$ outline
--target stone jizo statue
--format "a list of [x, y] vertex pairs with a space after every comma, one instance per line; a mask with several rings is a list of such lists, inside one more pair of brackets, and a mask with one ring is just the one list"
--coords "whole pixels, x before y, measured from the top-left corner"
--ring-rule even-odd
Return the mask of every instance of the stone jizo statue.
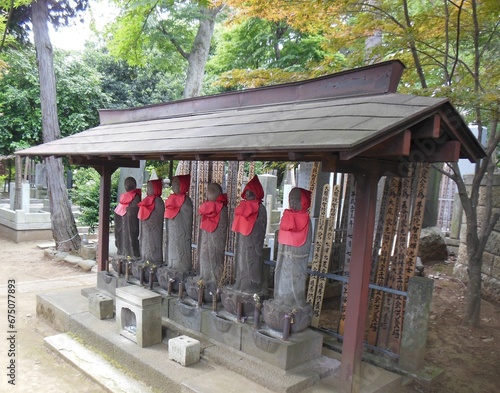
[[172, 193], [165, 202], [166, 235], [165, 244], [165, 261], [168, 268], [186, 272], [192, 270], [192, 248], [193, 204], [191, 199], [187, 194], [190, 184], [190, 175], [181, 175], [173, 177], [172, 184], [173, 195]]
[[159, 265], [163, 263], [163, 230], [164, 212], [165, 206], [161, 197], [162, 191], [162, 181], [158, 179], [148, 181], [147, 186], [147, 196], [138, 204], [139, 208], [138, 217], [140, 221], [140, 236], [139, 236], [141, 256], [142, 262]]
[[235, 261], [235, 282], [232, 288], [243, 292], [254, 293], [261, 290], [262, 278], [262, 267], [263, 263], [262, 258], [265, 236], [267, 220], [267, 214], [266, 209], [262, 202], [264, 195], [264, 191], [260, 182], [258, 176], [254, 176], [250, 182], [246, 185], [241, 195], [242, 199], [240, 203], [235, 210], [232, 229], [236, 234]]
[[117, 255], [121, 257], [127, 257], [136, 258], [140, 257], [139, 238], [139, 224], [138, 213], [139, 209], [138, 204], [141, 200], [141, 189], [137, 188], [136, 180], [132, 177], [127, 177], [124, 181], [125, 192], [120, 195], [119, 202], [114, 211], [115, 213], [114, 219], [115, 227], [115, 244], [117, 248]]
[[227, 195], [222, 193], [222, 189], [220, 185], [212, 182], [208, 187], [207, 194], [207, 200], [199, 208], [199, 213], [201, 217], [198, 246], [199, 272], [200, 278], [205, 282], [213, 282], [218, 283], [221, 278], [224, 263], [225, 251], [225, 245], [227, 233], [228, 221]]

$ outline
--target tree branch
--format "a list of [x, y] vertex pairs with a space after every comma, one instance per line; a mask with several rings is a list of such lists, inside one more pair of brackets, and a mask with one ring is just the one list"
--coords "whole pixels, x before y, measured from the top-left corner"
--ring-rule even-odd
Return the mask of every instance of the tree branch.
[[9, 12], [7, 20], [6, 20], [4, 33], [2, 37], [2, 40], [0, 44], [0, 52], [2, 52], [3, 48], [4, 47], [7, 35], [9, 29], [8, 28], [13, 14], [14, 6], [14, 0], [11, 0], [9, 7]]

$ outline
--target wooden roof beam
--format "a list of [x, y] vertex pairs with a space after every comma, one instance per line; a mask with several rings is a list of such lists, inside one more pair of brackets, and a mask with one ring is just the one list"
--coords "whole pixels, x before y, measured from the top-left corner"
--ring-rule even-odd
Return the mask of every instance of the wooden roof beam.
[[354, 173], [366, 173], [379, 176], [383, 176], [387, 175], [404, 177], [408, 176], [408, 165], [401, 165], [401, 161], [391, 160], [384, 161], [377, 159], [363, 158], [361, 157], [348, 160], [342, 160], [339, 156], [333, 155], [328, 157], [324, 157], [322, 161], [322, 171], [327, 172]]
[[[410, 130], [406, 130], [366, 150], [359, 154], [360, 156], [367, 157], [374, 157], [392, 158], [400, 156], [408, 156], [410, 152], [412, 134]], [[349, 156], [349, 153], [341, 153], [340, 156], [342, 160], [347, 156]]]
[[94, 158], [92, 157], [88, 158], [84, 158], [80, 156], [76, 156], [74, 157], [70, 157], [70, 163], [73, 165], [90, 166], [94, 167], [101, 166], [124, 167], [137, 168], [141, 167], [139, 161], [134, 160], [120, 159], [115, 158], [112, 160], [101, 158]]
[[438, 114], [434, 114], [434, 115], [426, 119], [412, 127], [412, 139], [423, 139], [430, 138], [435, 139], [439, 138], [442, 134], [441, 121], [441, 116]]
[[459, 141], [447, 141], [438, 143], [434, 140], [430, 139], [428, 140], [415, 142], [414, 147], [409, 155], [409, 160], [419, 162], [428, 162], [432, 163], [439, 162], [457, 162], [460, 157], [460, 153], [461, 145]]

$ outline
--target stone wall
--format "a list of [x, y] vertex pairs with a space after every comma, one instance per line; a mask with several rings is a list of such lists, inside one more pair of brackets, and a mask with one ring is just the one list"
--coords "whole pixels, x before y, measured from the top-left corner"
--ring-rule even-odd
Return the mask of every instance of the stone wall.
[[[500, 305], [500, 219], [489, 237], [483, 257], [482, 271], [483, 285], [483, 298]], [[462, 219], [460, 235], [460, 243], [458, 259], [455, 265], [454, 272], [461, 280], [467, 281], [467, 267], [468, 261], [465, 240], [466, 226], [465, 215]], [[500, 172], [494, 175], [493, 198], [493, 203], [494, 211], [500, 211]], [[485, 211], [485, 187], [482, 186], [479, 199], [478, 208], [478, 223], [483, 222]], [[469, 189], [472, 182], [472, 176], [465, 176], [464, 180]]]

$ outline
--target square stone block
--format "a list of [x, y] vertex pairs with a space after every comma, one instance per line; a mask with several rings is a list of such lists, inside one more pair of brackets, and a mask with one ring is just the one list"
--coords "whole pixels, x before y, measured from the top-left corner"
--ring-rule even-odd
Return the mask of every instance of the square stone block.
[[288, 341], [282, 341], [280, 333], [275, 332], [264, 326], [258, 330], [243, 324], [242, 337], [242, 346], [241, 351], [262, 361], [273, 365], [283, 370], [289, 370], [322, 356], [322, 349], [323, 339], [322, 335], [309, 329], [296, 333], [291, 333]]
[[89, 295], [89, 310], [93, 315], [99, 319], [109, 319], [113, 318], [114, 312], [113, 299], [110, 297], [99, 292], [95, 292]]
[[201, 345], [199, 341], [188, 336], [184, 335], [173, 338], [168, 341], [168, 345], [169, 359], [179, 363], [183, 366], [188, 366], [197, 363], [200, 359], [200, 355]]
[[160, 343], [162, 339], [161, 306], [162, 296], [156, 293], [138, 286], [128, 286], [116, 289], [116, 320], [118, 333], [127, 338], [135, 342], [141, 347], [145, 347]]

